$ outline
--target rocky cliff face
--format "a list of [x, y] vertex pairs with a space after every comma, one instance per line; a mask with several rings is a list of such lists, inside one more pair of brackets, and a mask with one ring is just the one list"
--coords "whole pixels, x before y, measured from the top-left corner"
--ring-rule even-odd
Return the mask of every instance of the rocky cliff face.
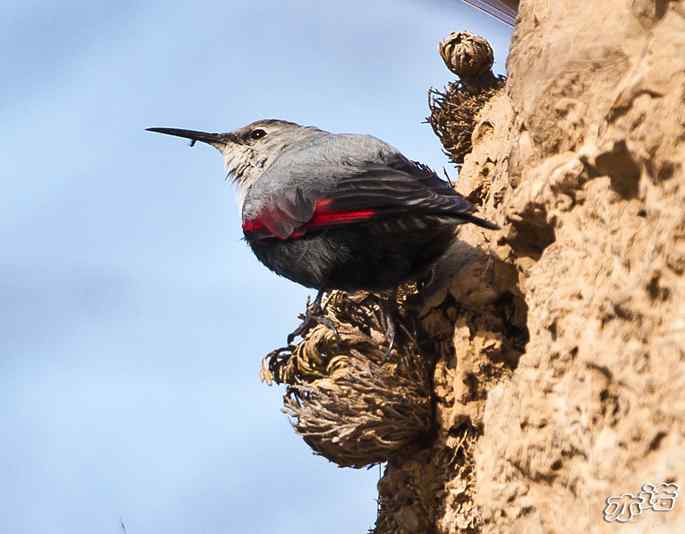
[[376, 532], [611, 532], [633, 512], [634, 518], [622, 529], [634, 532], [677, 532], [685, 526], [685, 495], [668, 513], [642, 509], [626, 496], [603, 517], [606, 497], [637, 493], [644, 483], [676, 482], [685, 490], [685, 44], [685, 0], [607, 0], [600, 2], [523, 0], [510, 52], [507, 84], [479, 113], [457, 188], [481, 208], [481, 214], [503, 226], [497, 233], [464, 226], [460, 239], [483, 250], [485, 255], [455, 276], [449, 286], [429, 301], [422, 324], [441, 348], [433, 377], [438, 432], [432, 448], [390, 462], [379, 485], [381, 508]]

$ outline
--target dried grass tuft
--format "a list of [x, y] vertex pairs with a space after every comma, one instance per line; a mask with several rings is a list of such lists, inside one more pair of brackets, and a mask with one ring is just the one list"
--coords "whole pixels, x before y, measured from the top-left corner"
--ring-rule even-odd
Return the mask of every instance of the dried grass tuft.
[[430, 114], [426, 119], [442, 143], [445, 153], [456, 166], [463, 165], [464, 158], [472, 149], [472, 135], [476, 122], [476, 117], [482, 107], [504, 86], [505, 78], [492, 74], [493, 54], [492, 49], [487, 41], [481, 37], [465, 32], [455, 32], [439, 43], [438, 50], [446, 65], [451, 71], [459, 76], [458, 80], [450, 83], [441, 91], [431, 88], [428, 93], [428, 103]]
[[476, 122], [476, 117], [481, 108], [489, 101], [504, 84], [505, 78], [495, 78], [491, 86], [469, 86], [460, 81], [450, 82], [445, 89], [441, 91], [431, 88], [428, 93], [428, 103], [430, 114], [426, 119], [441, 142], [445, 153], [455, 165], [462, 165], [465, 157], [472, 149], [472, 135]]
[[466, 80], [489, 76], [494, 62], [494, 53], [488, 41], [482, 37], [466, 32], [452, 32], [438, 44], [438, 51], [448, 69], [459, 77]]
[[283, 411], [291, 417], [294, 428], [314, 451], [341, 466], [359, 468], [385, 461], [414, 442], [432, 428], [432, 409], [429, 377], [426, 362], [419, 352], [407, 321], [400, 314], [396, 348], [388, 355], [385, 334], [383, 297], [371, 293], [348, 294], [337, 291], [330, 293], [325, 304], [325, 314], [336, 326], [340, 339], [327, 327], [320, 325], [311, 330], [297, 346], [272, 352], [264, 359], [261, 373], [263, 381], [287, 384]]

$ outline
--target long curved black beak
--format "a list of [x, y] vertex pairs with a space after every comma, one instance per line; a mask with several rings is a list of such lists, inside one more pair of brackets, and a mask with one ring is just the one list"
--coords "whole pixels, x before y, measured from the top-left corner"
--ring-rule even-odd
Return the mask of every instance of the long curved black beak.
[[212, 145], [221, 144], [225, 145], [230, 140], [230, 134], [213, 133], [198, 131], [183, 129], [171, 128], [153, 127], [145, 129], [147, 131], [191, 139], [191, 146], [198, 141], [210, 144]]

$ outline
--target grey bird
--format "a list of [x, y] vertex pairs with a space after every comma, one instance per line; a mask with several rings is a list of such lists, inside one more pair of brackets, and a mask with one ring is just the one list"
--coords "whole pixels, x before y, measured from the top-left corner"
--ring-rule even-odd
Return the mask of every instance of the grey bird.
[[288, 342], [305, 331], [315, 321], [322, 322], [319, 304], [324, 291], [338, 289], [346, 291], [391, 289], [403, 282], [426, 276], [437, 259], [447, 251], [454, 239], [455, 227], [463, 223], [472, 223], [488, 229], [497, 229], [496, 225], [473, 215], [474, 207], [425, 165], [410, 160], [389, 144], [369, 135], [337, 134], [283, 120], [259, 120], [232, 132], [216, 133], [170, 128], [148, 128], [149, 131], [177, 136], [209, 144], [222, 153], [228, 175], [237, 186], [245, 240], [259, 260], [272, 271], [304, 286], [317, 289], [318, 293], [301, 326], [289, 336]]

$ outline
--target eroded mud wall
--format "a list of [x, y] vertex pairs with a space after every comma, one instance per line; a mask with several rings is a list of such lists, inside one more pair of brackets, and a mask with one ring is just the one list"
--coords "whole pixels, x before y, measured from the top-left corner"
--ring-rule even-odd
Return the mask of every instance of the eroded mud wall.
[[[615, 0], [588, 3], [569, 0], [523, 0], [509, 57], [507, 86], [480, 113], [457, 188], [503, 227], [498, 233], [463, 227], [461, 239], [486, 251], [488, 261], [474, 262], [431, 302], [423, 324], [441, 348], [433, 379], [439, 430], [432, 449], [391, 462], [379, 487], [383, 505], [377, 532], [613, 532], [618, 526], [603, 520], [602, 512], [608, 496], [637, 492], [645, 482], [675, 481], [685, 487], [685, 44], [685, 1]], [[642, 512], [625, 531], [675, 532], [685, 524], [685, 496], [670, 513]]]

